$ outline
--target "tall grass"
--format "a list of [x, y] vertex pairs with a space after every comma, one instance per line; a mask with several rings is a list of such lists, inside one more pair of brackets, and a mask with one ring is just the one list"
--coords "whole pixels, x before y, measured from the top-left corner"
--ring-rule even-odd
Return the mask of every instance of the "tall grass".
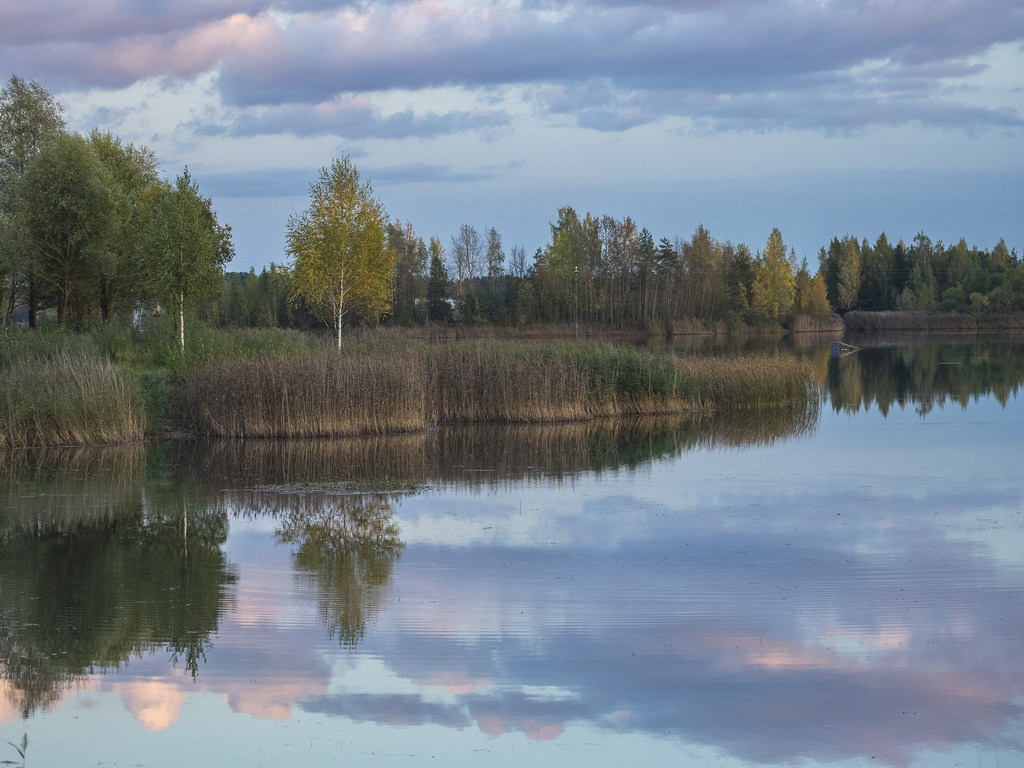
[[948, 312], [910, 311], [882, 311], [878, 312], [854, 311], [842, 316], [846, 332], [922, 331], [959, 332], [1024, 330], [1024, 316], [1019, 313], [1005, 314], [959, 314]]
[[844, 328], [843, 318], [836, 314], [831, 314], [824, 317], [818, 317], [806, 315], [798, 315], [793, 317], [789, 325], [791, 331], [795, 333], [841, 333]]
[[308, 350], [293, 356], [270, 355], [216, 360], [190, 374], [183, 391], [189, 426], [200, 433], [219, 436], [317, 437], [409, 431], [460, 423], [531, 423], [571, 421], [600, 417], [803, 403], [816, 394], [807, 364], [788, 358], [685, 358], [632, 347], [584, 343], [532, 344], [491, 340], [420, 346], [390, 340], [350, 345], [342, 350]]
[[141, 439], [145, 433], [145, 413], [137, 387], [133, 380], [93, 351], [80, 348], [55, 351], [34, 350], [0, 367], [0, 447], [14, 448], [38, 445], [73, 445], [122, 443]]
[[597, 417], [648, 415], [806, 403], [815, 396], [812, 376], [804, 363], [781, 357], [675, 357], [671, 352], [610, 343], [567, 341], [533, 342], [494, 338], [429, 337], [368, 332], [347, 338], [341, 351], [316, 336], [285, 331], [216, 333], [202, 327], [189, 335], [189, 349], [182, 355], [169, 322], [162, 320], [141, 329], [100, 325], [89, 334], [0, 329], [0, 448], [52, 445], [116, 444], [143, 439], [146, 429], [221, 436], [325, 437], [417, 431], [443, 425], [470, 423], [526, 424], [580, 421]]

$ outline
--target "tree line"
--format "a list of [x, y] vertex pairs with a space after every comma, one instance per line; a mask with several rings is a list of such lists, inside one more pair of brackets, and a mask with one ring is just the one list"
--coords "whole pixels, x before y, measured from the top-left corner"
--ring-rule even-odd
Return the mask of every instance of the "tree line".
[[40, 309], [54, 308], [58, 323], [80, 327], [89, 319], [131, 318], [148, 307], [160, 305], [173, 315], [180, 344], [184, 347], [184, 315], [202, 302], [218, 296], [223, 288], [223, 267], [234, 257], [230, 228], [221, 224], [186, 167], [173, 183], [161, 178], [154, 153], [94, 129], [87, 137], [68, 131], [61, 106], [41, 85], [12, 76], [0, 94], [0, 316], [5, 324], [12, 322], [16, 309], [24, 306], [29, 326], [36, 327]]
[[[351, 321], [411, 325], [431, 322], [520, 326], [533, 323], [584, 324], [616, 329], [723, 330], [745, 327], [798, 327], [801, 318], [821, 319], [854, 310], [933, 310], [982, 314], [1024, 311], [1024, 263], [1001, 239], [991, 251], [967, 246], [964, 240], [948, 247], [920, 232], [910, 243], [891, 244], [883, 232], [873, 244], [851, 236], [835, 237], [813, 268], [786, 246], [778, 229], [774, 229], [759, 250], [717, 239], [702, 225], [688, 238], [654, 240], [630, 218], [580, 216], [570, 207], [563, 207], [551, 227], [551, 241], [528, 260], [521, 245], [505, 251], [500, 234], [492, 227], [483, 233], [465, 224], [446, 246], [438, 237], [420, 238], [411, 223], [384, 222], [382, 232], [395, 267], [383, 271], [380, 284], [388, 299], [376, 312], [366, 313], [357, 305], [352, 308]], [[319, 321], [302, 300], [297, 301], [290, 267], [273, 264], [259, 272], [226, 274], [224, 295], [205, 309], [210, 321], [223, 326], [308, 326]]]
[[717, 239], [701, 224], [689, 238], [656, 239], [630, 217], [581, 215], [569, 205], [558, 210], [548, 243], [529, 258], [521, 245], [506, 249], [499, 232], [466, 224], [444, 244], [438, 236], [420, 237], [410, 222], [391, 219], [349, 157], [334, 159], [311, 185], [308, 208], [288, 219], [286, 262], [247, 273], [224, 273], [233, 253], [230, 228], [221, 224], [186, 167], [173, 183], [160, 178], [154, 153], [95, 130], [85, 137], [67, 131], [60, 105], [40, 85], [12, 76], [0, 95], [0, 315], [9, 324], [20, 306], [33, 327], [42, 308], [52, 308], [59, 324], [132, 317], [157, 307], [173, 315], [183, 348], [185, 313], [194, 310], [211, 323], [227, 326], [302, 327], [325, 325], [339, 331], [345, 323], [582, 324], [614, 329], [719, 330], [747, 327], [791, 327], [846, 311], [917, 309], [988, 313], [1024, 311], [1024, 265], [1002, 240], [990, 251], [967, 246], [964, 240], [948, 247], [919, 232], [909, 245], [881, 234], [873, 244], [849, 235], [834, 238], [813, 267], [786, 245], [778, 228], [771, 231], [760, 249]]

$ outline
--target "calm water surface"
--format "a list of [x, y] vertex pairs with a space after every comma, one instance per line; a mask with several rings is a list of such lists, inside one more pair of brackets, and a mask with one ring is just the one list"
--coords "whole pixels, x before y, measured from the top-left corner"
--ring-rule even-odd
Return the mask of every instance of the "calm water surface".
[[[0, 740], [29, 739], [26, 766], [530, 765], [825, 766], [1012, 766], [1024, 763], [1024, 412], [1018, 393], [1024, 372], [1019, 339], [968, 339], [869, 341], [859, 354], [834, 359], [826, 341], [795, 351], [812, 358], [826, 390], [820, 408], [807, 412], [511, 429], [448, 430], [396, 438], [321, 443], [247, 442], [4, 456], [0, 478]], [[19, 755], [0, 742], [0, 761]]]

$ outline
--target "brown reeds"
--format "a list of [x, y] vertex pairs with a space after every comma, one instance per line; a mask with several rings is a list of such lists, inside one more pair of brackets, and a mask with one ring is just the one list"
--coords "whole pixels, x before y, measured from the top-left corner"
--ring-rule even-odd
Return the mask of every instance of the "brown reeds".
[[948, 312], [908, 311], [883, 311], [879, 312], [853, 311], [843, 316], [843, 324], [847, 332], [885, 332], [889, 331], [922, 332], [967, 332], [1024, 330], [1024, 315], [1019, 313], [1003, 314], [960, 314]]
[[790, 330], [794, 333], [841, 333], [844, 328], [843, 318], [836, 314], [830, 314], [822, 317], [817, 316], [801, 315], [794, 316], [789, 326]]
[[286, 358], [280, 355], [218, 360], [192, 373], [185, 387], [185, 402], [191, 426], [202, 434], [226, 437], [320, 437], [412, 431], [456, 423], [533, 423], [583, 420], [587, 418], [804, 403], [816, 394], [808, 368], [797, 359], [764, 357], [674, 359], [670, 354], [607, 344], [562, 343], [546, 345], [490, 341], [467, 341], [440, 345], [400, 344], [351, 346], [341, 351], [324, 349]]
[[143, 439], [147, 419], [137, 386], [110, 362], [87, 350], [60, 350], [53, 354], [21, 358], [0, 368], [0, 447], [59, 446], [118, 444]]

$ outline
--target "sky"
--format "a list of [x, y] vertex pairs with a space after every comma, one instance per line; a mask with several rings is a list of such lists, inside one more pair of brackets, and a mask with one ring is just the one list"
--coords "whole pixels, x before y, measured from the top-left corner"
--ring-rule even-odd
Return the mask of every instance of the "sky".
[[832, 237], [911, 239], [921, 230], [934, 239], [990, 248], [1000, 240], [1024, 253], [1024, 4], [1017, 0], [600, 0], [571, 3], [539, 0], [98, 0], [0, 0], [0, 76], [38, 81], [63, 103], [71, 130], [101, 129], [154, 151], [170, 180], [187, 166], [223, 222], [231, 225], [237, 255], [229, 270], [284, 263], [287, 218], [306, 209], [310, 182], [336, 157], [349, 156], [392, 218], [411, 224], [419, 237], [437, 236], [447, 246], [462, 224], [499, 231], [505, 249], [521, 245], [529, 255], [547, 244], [560, 207], [633, 220], [656, 238], [688, 239], [701, 224], [717, 239], [762, 248], [774, 226], [796, 253], [812, 262]]

